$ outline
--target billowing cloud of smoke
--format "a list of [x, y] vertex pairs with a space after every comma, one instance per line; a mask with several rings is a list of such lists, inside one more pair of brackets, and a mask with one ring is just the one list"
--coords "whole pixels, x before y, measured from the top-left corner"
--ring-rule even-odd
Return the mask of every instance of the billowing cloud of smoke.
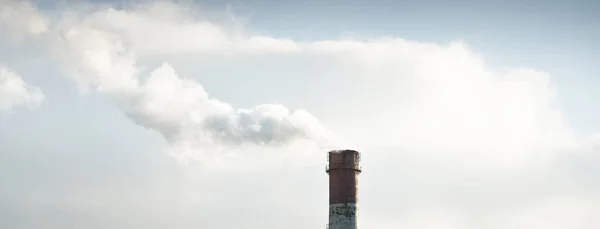
[[[547, 74], [529, 69], [512, 69], [500, 75], [487, 68], [482, 58], [462, 42], [452, 42], [447, 45], [410, 41], [398, 38], [383, 38], [368, 40], [347, 39], [310, 42], [300, 42], [253, 35], [202, 19], [195, 10], [171, 3], [158, 2], [150, 4], [133, 5], [121, 10], [102, 8], [83, 12], [69, 11], [52, 31], [55, 38], [52, 47], [69, 69], [70, 75], [84, 87], [92, 87], [113, 96], [125, 113], [140, 125], [159, 131], [170, 144], [170, 152], [178, 157], [192, 156], [206, 160], [214, 159], [228, 146], [250, 143], [271, 146], [282, 145], [301, 139], [329, 143], [332, 135], [307, 111], [290, 111], [280, 105], [262, 105], [249, 109], [234, 109], [230, 105], [210, 97], [202, 87], [192, 80], [181, 77], [167, 62], [145, 75], [142, 58], [156, 58], [164, 54], [204, 54], [247, 58], [251, 53], [253, 58], [270, 61], [279, 56], [296, 58], [293, 66], [314, 76], [343, 75], [348, 84], [365, 85], [343, 93], [334, 88], [326, 95], [330, 101], [361, 101], [359, 113], [353, 104], [351, 110], [335, 109], [350, 116], [366, 113], [377, 114], [376, 117], [355, 116], [353, 121], [340, 116], [337, 132], [347, 134], [358, 128], [361, 132], [378, 133], [348, 137], [375, 145], [391, 144], [401, 147], [426, 160], [437, 160], [460, 166], [471, 165], [483, 167], [500, 164], [508, 166], [547, 162], [556, 152], [566, 150], [576, 144], [577, 138], [555, 104], [555, 95]], [[321, 60], [327, 70], [307, 64], [307, 59]]]
[[[332, 147], [334, 138], [313, 115], [304, 110], [292, 111], [280, 104], [264, 104], [248, 109], [236, 109], [228, 104], [210, 97], [201, 85], [192, 80], [181, 77], [169, 64], [164, 63], [149, 73], [143, 83], [141, 77], [141, 69], [136, 60], [136, 53], [132, 51], [125, 36], [117, 30], [106, 29], [107, 26], [119, 26], [118, 22], [108, 20], [99, 25], [97, 21], [72, 21], [64, 23], [57, 28], [58, 39], [53, 43], [62, 57], [72, 76], [84, 88], [90, 87], [113, 96], [125, 113], [138, 124], [157, 131], [166, 138], [169, 144], [169, 153], [181, 159], [194, 158], [204, 161], [216, 160], [226, 151], [234, 146], [246, 144], [254, 144], [262, 146], [280, 146], [302, 141], [314, 143], [319, 147]], [[112, 8], [109, 12], [119, 15]], [[98, 15], [93, 13], [92, 19]]]
[[5, 110], [10, 109], [17, 106], [26, 106], [30, 108], [34, 108], [38, 106], [42, 103], [44, 99], [44, 95], [39, 88], [28, 84], [16, 73], [6, 67], [0, 65], [0, 110]]

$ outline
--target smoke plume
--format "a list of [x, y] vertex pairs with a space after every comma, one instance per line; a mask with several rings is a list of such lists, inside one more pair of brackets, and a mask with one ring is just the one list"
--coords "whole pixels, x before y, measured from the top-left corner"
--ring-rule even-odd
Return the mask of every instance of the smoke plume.
[[205, 161], [220, 157], [220, 153], [238, 145], [251, 144], [262, 146], [281, 146], [301, 141], [316, 143], [320, 147], [328, 147], [333, 140], [332, 136], [311, 113], [301, 109], [292, 111], [280, 104], [264, 104], [249, 108], [234, 108], [229, 104], [211, 97], [200, 84], [192, 80], [179, 76], [173, 67], [167, 63], [162, 64], [147, 75], [142, 76], [142, 66], [138, 63], [136, 54], [128, 45], [128, 41], [122, 33], [85, 23], [72, 21], [60, 25], [56, 32], [57, 38], [53, 46], [66, 65], [71, 76], [86, 90], [90, 88], [106, 93], [115, 99], [121, 109], [137, 124], [158, 131], [169, 143], [169, 152], [181, 160], [191, 157]]

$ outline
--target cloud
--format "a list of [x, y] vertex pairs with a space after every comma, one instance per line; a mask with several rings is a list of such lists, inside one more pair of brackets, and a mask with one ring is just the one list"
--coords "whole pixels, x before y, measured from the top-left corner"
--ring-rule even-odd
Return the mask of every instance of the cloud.
[[[567, 151], [578, 144], [577, 136], [567, 122], [556, 102], [556, 92], [547, 73], [531, 69], [517, 69], [495, 70], [488, 67], [481, 56], [470, 49], [464, 42], [456, 41], [443, 45], [392, 38], [365, 40], [324, 41], [312, 43], [307, 49], [330, 58], [343, 59], [346, 66], [351, 66], [350, 77], [357, 75], [364, 78], [363, 85], [377, 85], [381, 91], [391, 92], [384, 96], [378, 95], [378, 102], [360, 108], [376, 114], [358, 125], [379, 134], [368, 140], [372, 146], [394, 145], [419, 154], [414, 156], [462, 167], [515, 167], [545, 164], [560, 152]], [[355, 94], [366, 95], [359, 87]]]
[[[158, 1], [148, 4], [134, 4], [128, 5], [128, 10], [117, 10], [113, 8], [100, 8], [88, 15], [82, 15], [81, 23], [104, 31], [111, 31], [119, 35], [132, 51], [140, 55], [158, 55], [202, 52], [227, 55], [244, 53], [248, 54], [267, 53], [284, 53], [301, 51], [299, 46], [293, 40], [279, 39], [262, 35], [250, 35], [243, 32], [237, 21], [220, 17], [208, 17], [206, 11], [197, 12], [198, 6], [194, 4], [178, 4], [162, 1]], [[207, 20], [211, 18], [220, 18], [213, 20]]]
[[34, 108], [38, 106], [42, 103], [44, 99], [44, 95], [41, 90], [37, 87], [29, 85], [16, 73], [4, 66], [0, 65], [0, 110], [7, 110], [19, 106], [26, 106], [30, 108]]
[[3, 6], [0, 9], [0, 29], [7, 30], [10, 34], [18, 37], [29, 36], [36, 36], [45, 33], [48, 29], [49, 23], [49, 19], [42, 15], [32, 3], [28, 1], [10, 0], [1, 0], [0, 3]]

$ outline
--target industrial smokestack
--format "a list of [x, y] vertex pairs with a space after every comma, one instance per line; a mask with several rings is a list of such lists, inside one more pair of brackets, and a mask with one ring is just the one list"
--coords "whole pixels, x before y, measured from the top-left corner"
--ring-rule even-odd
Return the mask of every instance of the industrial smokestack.
[[329, 174], [329, 222], [327, 226], [328, 229], [358, 229], [358, 176], [361, 172], [360, 159], [360, 152], [353, 150], [335, 150], [328, 153], [328, 164], [325, 171]]

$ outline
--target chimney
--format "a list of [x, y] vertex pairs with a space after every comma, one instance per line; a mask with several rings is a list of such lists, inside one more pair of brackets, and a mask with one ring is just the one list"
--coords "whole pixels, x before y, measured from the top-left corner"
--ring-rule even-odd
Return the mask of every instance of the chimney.
[[358, 229], [358, 176], [361, 172], [360, 159], [360, 152], [353, 150], [335, 150], [328, 152], [328, 164], [325, 171], [329, 174], [329, 222], [327, 226], [328, 229]]

